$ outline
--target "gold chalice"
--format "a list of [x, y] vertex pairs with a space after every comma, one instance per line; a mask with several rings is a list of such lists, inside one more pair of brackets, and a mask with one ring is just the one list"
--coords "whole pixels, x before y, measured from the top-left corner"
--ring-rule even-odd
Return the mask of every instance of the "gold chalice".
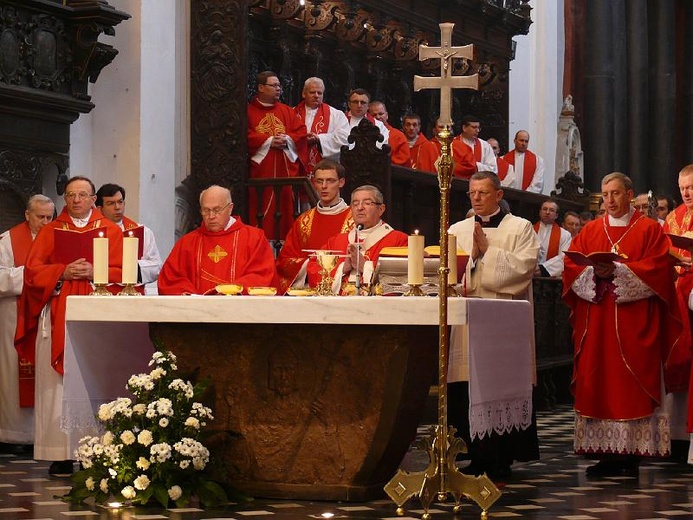
[[321, 268], [320, 274], [321, 280], [316, 289], [318, 295], [325, 296], [332, 295], [332, 287], [334, 280], [331, 274], [337, 263], [338, 256], [329, 251], [316, 251], [317, 261]]

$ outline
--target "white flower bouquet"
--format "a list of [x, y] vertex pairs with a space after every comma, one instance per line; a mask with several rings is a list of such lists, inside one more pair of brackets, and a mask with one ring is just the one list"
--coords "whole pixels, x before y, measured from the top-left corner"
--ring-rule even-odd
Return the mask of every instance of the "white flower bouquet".
[[92, 496], [97, 503], [113, 500], [136, 504], [144, 504], [154, 499], [166, 508], [171, 500], [178, 507], [184, 507], [192, 497], [197, 497], [204, 506], [218, 505], [227, 501], [226, 491], [208, 476], [209, 451], [199, 440], [203, 429], [213, 418], [211, 409], [194, 400], [203, 389], [175, 376], [177, 369], [175, 356], [170, 352], [156, 351], [149, 364], [154, 367], [150, 373], [133, 375], [125, 386], [135, 398], [120, 398], [100, 406], [97, 416], [105, 431], [101, 437], [83, 437], [75, 454], [83, 469], [72, 476], [73, 488], [63, 499], [74, 502], [81, 502]]

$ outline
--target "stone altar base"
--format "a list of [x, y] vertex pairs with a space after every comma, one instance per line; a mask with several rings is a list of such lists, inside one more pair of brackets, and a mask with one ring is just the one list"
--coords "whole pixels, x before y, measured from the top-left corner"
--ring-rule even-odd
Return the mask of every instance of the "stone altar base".
[[430, 385], [436, 381], [438, 350], [438, 328], [433, 326], [265, 324], [151, 323], [150, 336], [175, 353], [182, 373], [199, 370], [199, 378], [210, 377], [214, 387], [214, 420], [210, 430], [216, 433], [208, 443], [213, 456], [225, 463], [229, 483], [251, 496], [311, 500], [362, 501], [384, 496], [383, 487], [394, 474], [415, 434]]

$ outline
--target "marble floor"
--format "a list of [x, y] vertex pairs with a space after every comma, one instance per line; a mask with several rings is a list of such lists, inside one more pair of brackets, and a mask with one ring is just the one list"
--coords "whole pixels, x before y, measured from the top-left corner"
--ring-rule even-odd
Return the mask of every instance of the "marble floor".
[[[489, 518], [516, 518], [586, 520], [649, 520], [693, 517], [693, 467], [673, 461], [651, 461], [641, 464], [638, 477], [587, 478], [583, 469], [591, 462], [575, 456], [571, 451], [573, 414], [568, 406], [537, 414], [542, 455], [540, 461], [513, 466], [513, 476], [503, 483], [498, 483], [504, 493], [490, 511]], [[256, 499], [249, 502], [212, 510], [189, 509], [185, 510], [166, 510], [154, 508], [130, 508], [114, 512], [91, 506], [76, 506], [64, 503], [57, 498], [69, 490], [70, 479], [49, 477], [47, 473], [48, 463], [32, 460], [27, 454], [0, 454], [0, 519], [62, 519], [68, 517], [135, 519], [159, 519], [168, 518], [176, 520], [226, 518], [271, 517], [275, 520], [292, 520], [314, 518], [347, 518], [351, 520], [398, 519], [421, 518], [423, 511], [417, 499], [407, 502], [404, 517], [396, 515], [396, 506], [386, 499], [363, 503], [300, 502]], [[452, 503], [436, 503], [431, 508], [432, 519], [453, 517]], [[480, 509], [467, 500], [457, 518], [480, 518]]]

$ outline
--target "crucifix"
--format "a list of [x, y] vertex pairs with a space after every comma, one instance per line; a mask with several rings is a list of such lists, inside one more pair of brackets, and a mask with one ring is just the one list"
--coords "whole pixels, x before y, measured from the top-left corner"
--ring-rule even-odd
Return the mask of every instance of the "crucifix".
[[450, 146], [452, 137], [451, 94], [453, 88], [463, 88], [478, 89], [478, 76], [452, 76], [452, 59], [473, 58], [473, 46], [453, 47], [451, 43], [453, 23], [440, 23], [441, 35], [441, 47], [435, 48], [419, 45], [419, 60], [440, 58], [441, 77], [414, 77], [414, 87], [416, 91], [427, 88], [440, 90], [440, 122], [444, 129], [437, 135], [441, 145], [441, 156], [437, 163], [440, 197], [440, 257], [439, 280], [439, 331], [438, 422], [435, 432], [424, 441], [430, 460], [428, 467], [422, 472], [408, 472], [399, 470], [384, 488], [387, 493], [398, 506], [397, 514], [404, 514], [403, 505], [411, 497], [418, 496], [424, 508], [423, 520], [430, 520], [429, 506], [437, 498], [442, 501], [449, 493], [455, 500], [453, 512], [460, 513], [460, 500], [462, 496], [472, 499], [482, 508], [481, 519], [488, 519], [488, 510], [502, 494], [486, 474], [476, 478], [462, 474], [455, 465], [456, 454], [468, 451], [462, 439], [456, 438], [454, 427], [448, 431], [447, 418], [447, 376], [449, 341], [447, 306], [448, 296], [458, 296], [453, 287], [448, 287], [449, 260], [448, 256], [449, 196], [453, 167], [452, 155]]
[[441, 47], [429, 47], [423, 43], [419, 47], [419, 61], [439, 58], [441, 75], [437, 77], [423, 77], [418, 75], [414, 76], [414, 91], [425, 89], [440, 89], [440, 113], [439, 117], [441, 125], [451, 127], [452, 123], [451, 112], [452, 88], [461, 88], [478, 90], [478, 74], [467, 76], [452, 76], [452, 69], [453, 59], [473, 59], [473, 45], [452, 47], [451, 39], [454, 23], [440, 23], [441, 35]]

